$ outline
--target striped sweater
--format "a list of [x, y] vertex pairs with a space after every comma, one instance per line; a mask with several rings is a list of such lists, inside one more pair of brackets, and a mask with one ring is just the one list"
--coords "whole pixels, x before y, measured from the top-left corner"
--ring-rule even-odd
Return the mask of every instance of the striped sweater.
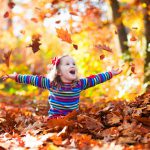
[[42, 76], [32, 75], [24, 75], [18, 74], [16, 77], [16, 82], [20, 83], [29, 84], [36, 86], [41, 88], [48, 89], [50, 93], [49, 94], [49, 99], [48, 99], [50, 106], [49, 112], [48, 113], [50, 118], [52, 116], [63, 115], [63, 116], [67, 114], [73, 110], [78, 110], [79, 106], [79, 102], [80, 92], [94, 86], [98, 84], [106, 81], [112, 78], [112, 73], [110, 72], [104, 72], [106, 73], [101, 73], [96, 75], [92, 75], [88, 77], [80, 79], [74, 83], [71, 84], [67, 83], [63, 83], [58, 87], [52, 84], [48, 78]]

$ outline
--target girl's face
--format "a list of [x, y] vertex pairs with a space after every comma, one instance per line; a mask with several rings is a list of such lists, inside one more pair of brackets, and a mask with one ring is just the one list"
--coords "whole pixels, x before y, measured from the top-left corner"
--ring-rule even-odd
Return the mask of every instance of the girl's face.
[[58, 75], [60, 75], [60, 78], [62, 82], [70, 83], [75, 80], [77, 79], [77, 70], [75, 62], [73, 58], [69, 56], [64, 56], [66, 57], [62, 57], [58, 68]]

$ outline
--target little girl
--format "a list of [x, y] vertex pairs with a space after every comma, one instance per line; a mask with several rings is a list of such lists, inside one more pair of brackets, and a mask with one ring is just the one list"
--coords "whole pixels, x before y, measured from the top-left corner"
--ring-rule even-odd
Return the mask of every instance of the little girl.
[[70, 112], [74, 110], [78, 110], [79, 106], [79, 100], [80, 92], [96, 85], [110, 79], [114, 76], [120, 74], [122, 70], [117, 69], [113, 69], [109, 72], [102, 73], [84, 78], [80, 79], [77, 78], [77, 68], [74, 60], [71, 56], [67, 55], [65, 55], [61, 57], [56, 57], [52, 59], [52, 63], [50, 67], [50, 71], [47, 76], [47, 77], [35, 75], [23, 75], [14, 73], [14, 74], [5, 75], [2, 77], [4, 81], [8, 78], [14, 79], [16, 82], [20, 83], [29, 84], [42, 88], [48, 89], [50, 93], [48, 98], [49, 98], [50, 109], [49, 110], [48, 115], [49, 113], [49, 118], [55, 118], [66, 115]]

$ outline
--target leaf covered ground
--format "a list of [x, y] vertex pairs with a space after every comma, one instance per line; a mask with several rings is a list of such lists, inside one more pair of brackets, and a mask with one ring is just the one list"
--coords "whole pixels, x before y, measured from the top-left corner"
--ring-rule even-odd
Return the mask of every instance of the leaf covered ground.
[[0, 149], [17, 149], [21, 150], [28, 149], [40, 149], [47, 150], [68, 149], [77, 150], [75, 149], [84, 150], [108, 150], [146, 150], [150, 149], [150, 90], [138, 97], [134, 101], [130, 102], [118, 100], [119, 101], [114, 101], [106, 102], [106, 99], [100, 99], [99, 102], [92, 104], [87, 101], [89, 100], [82, 101], [80, 104], [80, 112], [73, 112], [63, 118], [57, 119], [47, 120], [47, 116], [48, 106], [46, 100], [33, 100], [27, 96], [26, 97], [13, 95], [14, 96], [9, 96], [1, 94], [0, 95]]

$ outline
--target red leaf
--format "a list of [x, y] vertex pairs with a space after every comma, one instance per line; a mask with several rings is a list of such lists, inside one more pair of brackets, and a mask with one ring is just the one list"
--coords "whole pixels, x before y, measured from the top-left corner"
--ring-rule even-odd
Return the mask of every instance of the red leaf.
[[6, 53], [4, 53], [4, 61], [7, 66], [8, 68], [9, 66], [10, 56], [12, 52], [13, 51], [9, 51]]
[[32, 21], [36, 23], [38, 22], [37, 18], [31, 18], [31, 22]]
[[4, 18], [8, 18], [9, 16], [9, 12], [8, 11], [4, 13], [6, 14], [3, 15]]
[[103, 53], [101, 56], [100, 54], [100, 58], [102, 61], [105, 57], [105, 55]]
[[65, 30], [61, 28], [60, 29], [56, 29], [57, 35], [60, 39], [63, 39], [61, 40], [69, 43], [72, 43], [71, 35], [68, 33], [67, 29]]
[[32, 38], [32, 44], [31, 44], [28, 46], [26, 47], [31, 47], [34, 53], [35, 53], [41, 49], [39, 48], [41, 44], [40, 41], [40, 39], [41, 35], [37, 34], [38, 35], [33, 35]]
[[130, 67], [131, 65], [131, 69], [132, 73], [136, 74], [135, 73], [135, 64], [131, 64]]
[[100, 45], [96, 45], [94, 46], [100, 50], [105, 50], [109, 52], [112, 52], [112, 49], [109, 47], [105, 45], [102, 45], [98, 44]]
[[78, 49], [78, 45], [74, 44], [73, 43], [73, 47], [77, 50]]
[[8, 6], [10, 9], [14, 8], [15, 4], [14, 2], [10, 2], [9, 1]]

